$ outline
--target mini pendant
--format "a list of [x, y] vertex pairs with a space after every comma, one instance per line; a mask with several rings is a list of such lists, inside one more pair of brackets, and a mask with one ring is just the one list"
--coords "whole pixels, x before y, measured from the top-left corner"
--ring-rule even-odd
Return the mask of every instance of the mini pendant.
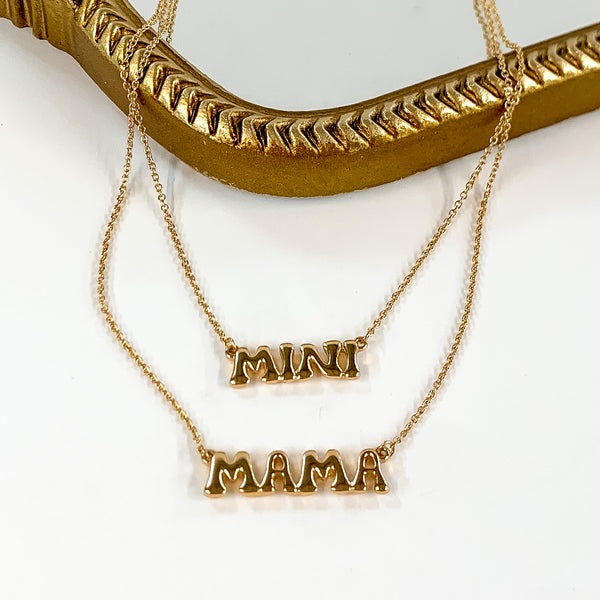
[[343, 342], [334, 340], [323, 343], [324, 356], [320, 355], [316, 347], [312, 344], [301, 344], [300, 349], [300, 356], [296, 359], [293, 344], [284, 343], [279, 346], [280, 361], [281, 365], [277, 365], [271, 349], [267, 346], [259, 346], [253, 355], [246, 347], [238, 347], [231, 356], [233, 363], [233, 370], [230, 379], [230, 384], [237, 387], [247, 385], [250, 381], [250, 371], [263, 374], [259, 379], [265, 383], [273, 383], [303, 381], [311, 378], [317, 373], [331, 378], [350, 379], [357, 379], [360, 374], [357, 362], [357, 353], [366, 347], [366, 343], [359, 344], [358, 340], [347, 340]]
[[315, 451], [309, 450], [303, 454], [300, 477], [295, 481], [292, 475], [287, 454], [281, 451], [272, 452], [268, 457], [264, 475], [260, 484], [255, 475], [249, 454], [245, 452], [237, 452], [231, 462], [223, 452], [214, 452], [211, 458], [208, 478], [204, 491], [205, 495], [212, 497], [224, 496], [227, 492], [225, 485], [225, 477], [231, 482], [242, 476], [239, 485], [239, 493], [248, 496], [260, 496], [272, 494], [279, 491], [287, 494], [304, 495], [315, 494], [318, 490], [317, 479], [328, 480], [332, 491], [337, 494], [352, 493], [363, 493], [371, 490], [379, 494], [384, 494], [390, 491], [381, 470], [380, 458], [374, 449], [367, 449], [360, 452], [356, 472], [353, 479], [349, 479], [340, 454], [337, 450], [328, 450], [321, 461]]

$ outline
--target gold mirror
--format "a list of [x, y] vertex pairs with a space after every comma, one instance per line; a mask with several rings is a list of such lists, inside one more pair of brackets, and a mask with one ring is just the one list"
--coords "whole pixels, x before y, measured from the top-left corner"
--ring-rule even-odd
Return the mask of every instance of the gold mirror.
[[[455, 12], [471, 6], [457, 7], [452, 3], [413, 3], [395, 9], [390, 19], [387, 3], [348, 2], [342, 6], [305, 3], [295, 12], [283, 3], [263, 3], [262, 9], [242, 3], [208, 6], [183, 2], [174, 44], [211, 74], [204, 57], [224, 57], [254, 78], [269, 54], [293, 48], [299, 58], [310, 49], [302, 77], [292, 66], [284, 75], [280, 71], [269, 74], [269, 80], [281, 81], [280, 88], [290, 90], [288, 106], [280, 110], [260, 106], [276, 104], [267, 97], [245, 100], [229, 92], [164, 42], [154, 52], [142, 84], [143, 116], [152, 137], [195, 169], [221, 181], [250, 191], [285, 196], [330, 195], [389, 182], [484, 148], [498, 118], [503, 85], [494, 60], [474, 62], [484, 44], [473, 44], [473, 55], [465, 56], [447, 43], [464, 32], [445, 26]], [[523, 19], [532, 33], [552, 38], [526, 46], [527, 74], [522, 102], [513, 120], [513, 137], [600, 107], [600, 23], [584, 26], [593, 8], [543, 2], [538, 19]], [[122, 110], [126, 106], [117, 64], [130, 35], [138, 28], [142, 18], [136, 8], [147, 16], [154, 3], [138, 0], [135, 8], [125, 0], [0, 0], [0, 14], [71, 54], [102, 89]], [[346, 52], [353, 46], [364, 49], [364, 37], [371, 53], [362, 52], [363, 64], [355, 72], [367, 73], [369, 60], [381, 61], [390, 80], [406, 86], [395, 92], [380, 94], [385, 81], [369, 82], [375, 97], [364, 100], [357, 89], [337, 82], [352, 80], [353, 71], [338, 72], [334, 50]], [[330, 51], [334, 58], [322, 59], [332, 89], [340, 89], [341, 106], [311, 109], [318, 99], [292, 91], [312, 89], [305, 74]], [[411, 45], [397, 41], [383, 50], [372, 46], [375, 38], [390, 40], [404, 10], [407, 23], [430, 22], [429, 30], [420, 32]], [[545, 29], [543, 15], [555, 16], [556, 10], [565, 12], [550, 22], [568, 25], [574, 30], [563, 34]], [[404, 79], [438, 72], [452, 71], [416, 84]], [[253, 59], [249, 49], [253, 47], [264, 52], [262, 63]], [[360, 91], [370, 87], [358, 76]], [[427, 19], [417, 14], [428, 9]]]

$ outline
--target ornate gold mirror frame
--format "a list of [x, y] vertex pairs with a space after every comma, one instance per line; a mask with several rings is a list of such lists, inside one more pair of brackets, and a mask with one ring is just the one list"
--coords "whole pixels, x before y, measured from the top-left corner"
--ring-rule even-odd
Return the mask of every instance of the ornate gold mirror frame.
[[[228, 184], [254, 192], [285, 196], [331, 195], [386, 183], [484, 148], [498, 119], [504, 85], [496, 70], [496, 60], [488, 60], [370, 100], [337, 108], [301, 112], [275, 110], [246, 102], [220, 87], [190, 64], [167, 44], [161, 42], [154, 52], [141, 86], [144, 121], [153, 139], [195, 169]], [[0, 0], [0, 16], [9, 18], [19, 27], [31, 26], [34, 35], [71, 54], [113, 102], [126, 111], [126, 101], [117, 66], [130, 36], [139, 27], [142, 19], [126, 0]], [[514, 137], [600, 107], [600, 23], [525, 48], [527, 67], [524, 92], [510, 133]], [[514, 70], [516, 61], [510, 56], [509, 67]], [[136, 56], [130, 67], [136, 68]]]

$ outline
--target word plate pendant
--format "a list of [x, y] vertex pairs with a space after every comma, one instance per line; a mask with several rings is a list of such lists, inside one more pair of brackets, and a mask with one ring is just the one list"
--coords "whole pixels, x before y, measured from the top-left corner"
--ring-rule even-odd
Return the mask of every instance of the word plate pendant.
[[247, 347], [238, 347], [232, 357], [233, 361], [233, 368], [230, 380], [231, 385], [237, 387], [247, 385], [251, 380], [251, 374], [260, 375], [260, 380], [265, 383], [274, 383], [303, 381], [311, 378], [318, 373], [330, 378], [351, 379], [357, 379], [360, 374], [357, 362], [357, 353], [363, 348], [354, 340], [339, 341], [335, 340], [323, 343], [324, 355], [320, 354], [317, 348], [312, 344], [301, 344], [298, 356], [292, 343], [284, 343], [279, 346], [279, 365], [274, 357], [274, 354], [268, 346], [259, 346], [254, 354], [250, 353]]
[[299, 477], [293, 478], [287, 454], [281, 451], [272, 452], [267, 459], [264, 475], [260, 481], [257, 478], [249, 454], [245, 452], [238, 452], [230, 462], [224, 452], [214, 452], [211, 458], [209, 473], [204, 492], [208, 497], [220, 497], [227, 493], [226, 483], [237, 482], [239, 493], [245, 496], [262, 496], [280, 492], [291, 495], [309, 495], [319, 491], [318, 481], [323, 480], [329, 483], [330, 489], [336, 494], [353, 493], [362, 493], [370, 491], [380, 494], [388, 493], [389, 488], [381, 470], [380, 458], [374, 449], [366, 449], [360, 453], [354, 478], [349, 478], [338, 450], [328, 450], [322, 460], [314, 450], [307, 451], [303, 455]]

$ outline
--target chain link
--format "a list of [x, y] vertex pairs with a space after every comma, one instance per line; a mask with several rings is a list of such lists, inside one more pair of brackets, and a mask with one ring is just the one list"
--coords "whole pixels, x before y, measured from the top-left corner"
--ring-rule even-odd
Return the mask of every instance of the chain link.
[[[425, 398], [414, 412], [398, 435], [380, 444], [376, 450], [382, 461], [389, 459], [397, 448], [421, 419], [438, 393], [455, 359], [468, 326], [478, 279], [480, 254], [486, 214], [490, 197], [510, 131], [513, 113], [521, 97], [525, 67], [525, 59], [521, 47], [507, 39], [494, 0], [474, 0], [474, 9], [482, 27], [488, 54], [496, 57], [504, 80], [504, 110], [494, 133], [476, 168], [457, 202], [417, 261], [423, 261], [446, 230], [454, 216], [452, 212], [468, 195], [494, 147], [496, 151], [482, 197], [480, 201], [477, 215], [468, 286], [461, 318], [453, 342], [438, 374]], [[516, 78], [512, 78], [508, 70], [506, 60], [501, 50], [499, 38], [516, 53], [517, 61]], [[374, 324], [373, 331], [385, 317], [397, 299], [392, 296], [393, 300], [388, 303]], [[399, 296], [417, 270], [413, 267], [394, 295]]]
[[[115, 229], [125, 203], [133, 153], [135, 129], [139, 131], [147, 163], [165, 223], [182, 268], [199, 305], [222, 343], [228, 356], [236, 354], [237, 346], [233, 339], [226, 334], [200, 289], [178, 234], [157, 170], [140, 110], [139, 89], [153, 51], [163, 38], [169, 43], [172, 36], [178, 0], [160, 0], [154, 15], [130, 37], [121, 62], [121, 75], [128, 102], [128, 127], [124, 168], [120, 186], [108, 223], [102, 243], [98, 266], [97, 291], [100, 309], [112, 332], [123, 348], [173, 409], [189, 431], [202, 459], [208, 463], [214, 452], [205, 447], [198, 429], [187, 412], [175, 398], [127, 339], [113, 316], [106, 297], [106, 274]], [[361, 348], [366, 347], [369, 339], [381, 325], [459, 213], [494, 150], [495, 154], [478, 210], [468, 287], [461, 319], [451, 348], [428, 394], [397, 436], [380, 444], [376, 449], [382, 460], [387, 460], [425, 413], [441, 387], [455, 359], [469, 322], [478, 276], [480, 251], [488, 202], [510, 130], [513, 112], [520, 99], [525, 63], [522, 49], [507, 38], [494, 0], [474, 0], [474, 9], [481, 25], [488, 55], [496, 58], [504, 81], [504, 104], [502, 114], [489, 141], [462, 192], [398, 287], [367, 331], [355, 339]], [[511, 78], [499, 41], [516, 52], [517, 59], [516, 79]], [[134, 58], [140, 42], [145, 33], [151, 37], [135, 63]], [[151, 29], [157, 25], [156, 33]]]
[[[117, 197], [103, 238], [98, 266], [97, 291], [100, 309], [112, 332], [123, 348], [173, 409], [190, 433], [203, 462], [209, 462], [213, 453], [204, 446], [202, 438], [197, 427], [187, 412], [144, 360], [125, 336], [112, 314], [106, 298], [106, 275], [112, 239], [125, 202], [132, 161], [135, 130], [137, 126], [143, 144], [147, 161], [164, 217], [182, 265], [198, 298], [198, 303], [206, 310], [207, 304], [200, 292], [176, 232], [152, 155], [146, 130], [141, 118], [139, 99], [139, 86], [153, 50], [158, 44], [163, 36], [171, 36], [177, 2], [173, 3], [165, 2], [161, 0], [154, 15], [132, 36], [125, 50], [120, 73], [128, 101], [128, 127], [124, 169]], [[131, 73], [130, 64], [140, 39], [158, 22], [158, 31], [145, 48], [139, 61], [135, 73]], [[213, 314], [209, 312], [212, 319], [216, 321]], [[220, 329], [224, 340], [227, 339]]]
[[[512, 109], [509, 113], [507, 104], [516, 93], [520, 97], [522, 89], [522, 77], [524, 66], [524, 58], [521, 48], [507, 39], [494, 0], [474, 0], [474, 9], [482, 27], [488, 55], [497, 59], [500, 71], [505, 83], [505, 99], [504, 110], [484, 151], [463, 190], [437, 229], [397, 288], [390, 297], [384, 307], [366, 331], [361, 338], [368, 340], [383, 323], [389, 314], [447, 230], [463, 206], [494, 149], [498, 147], [503, 136], [508, 134], [512, 117]], [[506, 60], [501, 51], [495, 28], [499, 28], [499, 34], [506, 45], [517, 52], [518, 64], [517, 82], [513, 82], [508, 70]]]

